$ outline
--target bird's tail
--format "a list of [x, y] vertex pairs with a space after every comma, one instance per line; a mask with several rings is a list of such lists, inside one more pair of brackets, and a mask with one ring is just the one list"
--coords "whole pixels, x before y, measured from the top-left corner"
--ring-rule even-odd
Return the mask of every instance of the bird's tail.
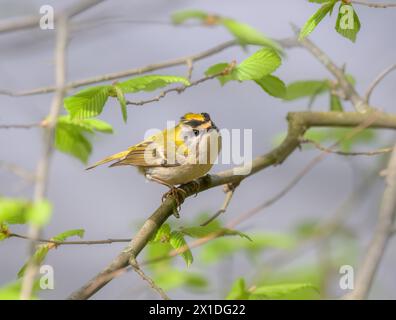
[[112, 155], [101, 160], [90, 166], [85, 169], [88, 170], [89, 170], [94, 168], [100, 165], [116, 160], [120, 160], [125, 157], [128, 153], [130, 151], [126, 150], [128, 151], [123, 151], [119, 153]]

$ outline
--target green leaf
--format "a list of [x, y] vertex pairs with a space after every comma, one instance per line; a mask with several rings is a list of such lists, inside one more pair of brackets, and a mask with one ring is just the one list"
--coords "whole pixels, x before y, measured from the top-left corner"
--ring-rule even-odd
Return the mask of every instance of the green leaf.
[[8, 238], [10, 230], [9, 232], [9, 230], [8, 226], [4, 223], [0, 223], [0, 241], [4, 240], [4, 239]]
[[111, 86], [107, 85], [102, 85], [88, 88], [83, 90], [72, 96], [70, 96], [64, 99], [65, 108], [69, 113], [72, 118], [77, 118], [79, 119], [95, 117], [101, 113], [110, 93]]
[[181, 228], [180, 232], [184, 234], [193, 238], [203, 238], [209, 236], [209, 235], [218, 234], [222, 236], [230, 236], [237, 235], [252, 241], [252, 239], [247, 235], [239, 231], [221, 227], [213, 224], [209, 224], [205, 226], [189, 227], [185, 227]]
[[184, 287], [192, 289], [201, 289], [207, 287], [208, 283], [205, 277], [198, 273], [188, 271], [183, 271], [171, 268], [163, 272], [159, 272], [155, 274], [154, 279], [155, 282], [158, 286], [167, 291], [168, 290]]
[[282, 53], [282, 48], [276, 41], [272, 40], [257, 30], [247, 24], [241, 23], [229, 18], [224, 18], [220, 21], [228, 31], [233, 34], [236, 39], [242, 45], [249, 45], [247, 44], [254, 45], [265, 46]]
[[184, 10], [171, 14], [171, 19], [174, 24], [179, 24], [183, 23], [188, 20], [195, 19], [195, 20], [204, 21], [208, 16], [209, 15], [205, 12], [200, 10]]
[[119, 101], [121, 108], [122, 116], [125, 123], [127, 122], [127, 114], [126, 99], [123, 92], [122, 88], [117, 84], [112, 87], [116, 90], [115, 91], [117, 96], [117, 100]]
[[331, 12], [336, 2], [332, 1], [328, 1], [323, 4], [307, 21], [301, 30], [299, 36], [299, 40], [301, 40], [308, 36], [317, 26], [326, 15]]
[[287, 85], [286, 90], [286, 94], [284, 98], [286, 100], [294, 100], [320, 94], [325, 92], [329, 90], [328, 80], [305, 80], [303, 81], [296, 81], [291, 83]]
[[335, 27], [336, 31], [344, 37], [354, 42], [356, 41], [357, 34], [360, 30], [361, 26], [359, 18], [354, 9], [352, 5], [348, 5], [341, 3], [339, 9], [339, 11]]
[[[34, 254], [31, 259], [33, 260], [34, 264], [39, 265], [41, 265], [45, 258], [49, 250], [48, 244], [44, 244], [38, 246]], [[27, 262], [26, 262], [18, 272], [17, 276], [19, 277], [17, 278], [22, 278], [29, 262], [30, 260]]]
[[98, 119], [73, 119], [69, 116], [59, 116], [55, 132], [55, 147], [60, 151], [71, 155], [79, 159], [84, 163], [87, 163], [89, 155], [91, 154], [92, 146], [85, 133], [96, 133], [94, 132], [110, 133], [114, 132], [110, 124]]
[[182, 77], [175, 76], [157, 75], [148, 75], [146, 76], [138, 77], [127, 80], [123, 82], [117, 83], [117, 87], [121, 89], [123, 93], [133, 93], [141, 91], [145, 91], [149, 92], [166, 86], [172, 83], [181, 83], [187, 86], [191, 84], [186, 78]]
[[216, 262], [226, 257], [241, 251], [245, 252], [250, 255], [253, 256], [268, 248], [289, 249], [295, 245], [297, 238], [293, 235], [273, 233], [261, 233], [250, 235], [251, 241], [242, 241], [236, 238], [218, 238], [210, 242], [203, 247], [200, 253], [200, 260], [206, 263], [211, 263]]
[[187, 250], [181, 254], [186, 263], [187, 267], [193, 262], [193, 257], [190, 249], [189, 249], [182, 233], [178, 231], [172, 231], [170, 235], [170, 239], [169, 242], [170, 244], [174, 249], [187, 248]]
[[278, 78], [278, 77], [272, 75], [268, 75], [256, 81], [255, 81], [260, 87], [270, 95], [279, 98], [283, 98], [286, 94], [286, 87], [283, 81]]
[[245, 280], [242, 278], [238, 278], [234, 283], [226, 298], [228, 300], [245, 300], [249, 298], [250, 293], [246, 288]]
[[252, 292], [248, 299], [255, 300], [278, 299], [280, 299], [285, 296], [289, 294], [298, 292], [307, 289], [318, 291], [316, 287], [309, 283], [291, 283], [289, 284], [282, 284], [270, 285], [258, 287], [254, 290]]
[[84, 126], [90, 129], [91, 133], [93, 131], [95, 131], [108, 134], [113, 133], [113, 129], [111, 125], [104, 121], [98, 119], [92, 118], [90, 119], [85, 119], [78, 121], [79, 120], [75, 121], [78, 123], [79, 121], [83, 127]]
[[330, 95], [330, 110], [333, 111], [344, 111], [340, 98], [338, 96], [331, 94]]
[[166, 223], [164, 223], [157, 231], [152, 241], [155, 242], [169, 242], [171, 230], [170, 226]]
[[26, 219], [31, 223], [39, 227], [41, 227], [45, 225], [49, 222], [51, 215], [52, 211], [52, 207], [51, 203], [47, 200], [39, 200], [41, 201], [34, 202], [30, 208], [28, 210], [26, 214]]
[[276, 70], [281, 64], [281, 59], [278, 53], [270, 49], [265, 48], [259, 50], [243, 61], [236, 67], [232, 70], [231, 74], [235, 80], [243, 81], [248, 80], [259, 80]]
[[55, 133], [55, 147], [60, 151], [71, 155], [81, 160], [85, 164], [87, 163], [89, 156], [92, 152], [92, 148], [91, 144], [85, 136], [84, 137], [83, 130], [84, 130], [75, 125], [69, 123], [63, 122], [58, 122]]
[[57, 235], [51, 238], [51, 240], [59, 242], [62, 242], [73, 236], [78, 236], [79, 238], [83, 238], [84, 236], [85, 230], [83, 229], [75, 229], [71, 230], [68, 230]]
[[[214, 65], [213, 65], [206, 70], [205, 73], [206, 76], [211, 76], [222, 73], [226, 68], [230, 68], [230, 64], [228, 63], [219, 63]], [[225, 75], [223, 76], [218, 76], [217, 78], [222, 86], [226, 83], [231, 80], [234, 80], [232, 76], [230, 75]]]
[[[2, 287], [0, 287], [0, 300], [19, 300], [20, 298], [21, 289], [22, 285], [21, 281], [16, 281], [14, 282], [6, 285]], [[34, 295], [29, 299], [34, 300], [38, 299], [35, 295], [36, 293], [39, 289], [39, 282], [35, 282], [33, 286], [33, 291]]]
[[26, 217], [26, 213], [31, 206], [31, 202], [23, 199], [5, 198], [0, 197], [0, 224], [4, 223], [11, 224], [24, 224], [27, 222]]

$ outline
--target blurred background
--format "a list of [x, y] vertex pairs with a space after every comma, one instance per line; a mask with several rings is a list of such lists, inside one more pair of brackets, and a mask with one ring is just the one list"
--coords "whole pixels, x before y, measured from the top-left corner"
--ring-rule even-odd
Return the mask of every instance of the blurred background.
[[[339, 267], [345, 263], [357, 267], [375, 225], [384, 184], [377, 174], [381, 168], [381, 158], [328, 156], [280, 201], [241, 225], [238, 229], [250, 235], [258, 235], [261, 240], [256, 246], [241, 238], [223, 238], [194, 251], [195, 262], [187, 269], [181, 257], [174, 258], [171, 269], [197, 276], [183, 281], [169, 280], [164, 272], [161, 284], [172, 298], [202, 299], [224, 298], [232, 283], [241, 276], [249, 284], [312, 281], [320, 285], [322, 297], [336, 297], [347, 293], [339, 288]], [[68, 81], [75, 80], [132, 68], [200, 52], [233, 38], [222, 28], [172, 26], [169, 15], [178, 10], [199, 9], [231, 17], [254, 27], [271, 37], [278, 39], [292, 36], [291, 22], [301, 27], [318, 6], [303, 0], [262, 1], [208, 0], [195, 1], [167, 0], [124, 1], [106, 1], [72, 19], [76, 27], [71, 34], [68, 50]], [[167, 120], [177, 120], [186, 112], [208, 112], [219, 128], [253, 129], [253, 157], [271, 150], [278, 135], [286, 131], [286, 112], [307, 109], [308, 99], [288, 103], [268, 95], [252, 82], [230, 83], [223, 87], [216, 81], [208, 81], [179, 95], [170, 94], [159, 102], [128, 109], [129, 121], [124, 125], [116, 100], [109, 100], [100, 118], [112, 124], [115, 130], [113, 135], [95, 135], [90, 163], [141, 141], [147, 129], [164, 127]], [[132, 237], [143, 221], [159, 206], [166, 189], [154, 183], [149, 183], [132, 168], [100, 168], [87, 172], [78, 160], [56, 151], [52, 162], [48, 197], [54, 204], [54, 215], [43, 233], [46, 238], [69, 229], [85, 228], [85, 240]], [[347, 72], [355, 77], [357, 90], [362, 93], [378, 73], [395, 61], [395, 11], [356, 6], [362, 25], [355, 45], [334, 31], [336, 14], [324, 20], [310, 37], [339, 65], [345, 65]], [[55, 31], [36, 29], [0, 34], [0, 88], [17, 91], [54, 84], [53, 48]], [[39, 292], [42, 299], [62, 299], [83, 284], [109, 263], [125, 245], [116, 244], [89, 246], [62, 246], [50, 252], [45, 262], [55, 269], [55, 289]], [[237, 190], [228, 210], [220, 220], [227, 221], [259, 204], [279, 191], [317, 154], [317, 150], [306, 148], [291, 155], [283, 165], [266, 169], [245, 181]], [[0, 130], [0, 159], [34, 171], [41, 151], [41, 134], [38, 128]], [[52, 94], [42, 94], [28, 97], [12, 97], [0, 95], [0, 124], [39, 122], [48, 113]], [[331, 78], [327, 70], [305, 50], [298, 48], [286, 51], [286, 56], [276, 74], [287, 83], [297, 80]], [[130, 272], [114, 280], [93, 297], [102, 299], [142, 299], [159, 297], [135, 273]], [[206, 213], [216, 212], [223, 202], [224, 195], [220, 187], [188, 199], [182, 207], [180, 220], [169, 218], [173, 226], [193, 225]], [[0, 243], [0, 285], [13, 281], [28, 255], [27, 241], [13, 238]], [[370, 298], [395, 299], [395, 242], [391, 241], [378, 271]], [[59, 10], [72, 5], [72, 1], [28, 0], [22, 1], [0, 0], [0, 19], [39, 13], [40, 5], [48, 4]], [[199, 79], [209, 66], [222, 61], [242, 60], [255, 51], [256, 47], [249, 47], [247, 53], [239, 47], [233, 47], [194, 64], [193, 79]], [[33, 186], [0, 167], [0, 195], [31, 198]], [[385, 111], [393, 112], [396, 76], [393, 72], [375, 89], [371, 103]], [[337, 236], [325, 241], [307, 239], [310, 226], [333, 218], [336, 212], [345, 217]], [[368, 150], [393, 144], [393, 133], [381, 131], [362, 144], [353, 147], [357, 150]], [[163, 69], [154, 73], [186, 76], [186, 66]], [[326, 94], [315, 102], [313, 110], [328, 110], [329, 101]], [[25, 227], [12, 226], [12, 231], [23, 234], [27, 232]], [[147, 93], [135, 95], [132, 100], [153, 96]], [[216, 165], [212, 172], [221, 171], [229, 166]], [[352, 111], [350, 104], [345, 104], [346, 110]], [[349, 206], [342, 207], [350, 197]]]

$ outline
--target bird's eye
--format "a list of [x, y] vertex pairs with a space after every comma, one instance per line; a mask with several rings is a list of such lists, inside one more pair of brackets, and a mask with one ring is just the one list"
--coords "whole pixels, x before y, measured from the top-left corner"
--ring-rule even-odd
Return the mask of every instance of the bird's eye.
[[195, 136], [198, 136], [199, 134], [199, 130], [195, 129], [193, 129], [193, 132]]

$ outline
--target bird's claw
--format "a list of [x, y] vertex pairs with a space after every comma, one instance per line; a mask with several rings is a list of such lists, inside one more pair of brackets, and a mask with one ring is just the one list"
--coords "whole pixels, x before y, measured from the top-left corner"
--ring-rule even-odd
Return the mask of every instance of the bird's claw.
[[180, 188], [174, 187], [172, 187], [171, 189], [162, 196], [162, 201], [165, 201], [170, 196], [174, 198], [176, 202], [176, 206], [173, 214], [174, 214], [175, 217], [178, 218], [180, 217], [179, 212], [182, 204], [186, 195], [187, 195], [186, 191]]

